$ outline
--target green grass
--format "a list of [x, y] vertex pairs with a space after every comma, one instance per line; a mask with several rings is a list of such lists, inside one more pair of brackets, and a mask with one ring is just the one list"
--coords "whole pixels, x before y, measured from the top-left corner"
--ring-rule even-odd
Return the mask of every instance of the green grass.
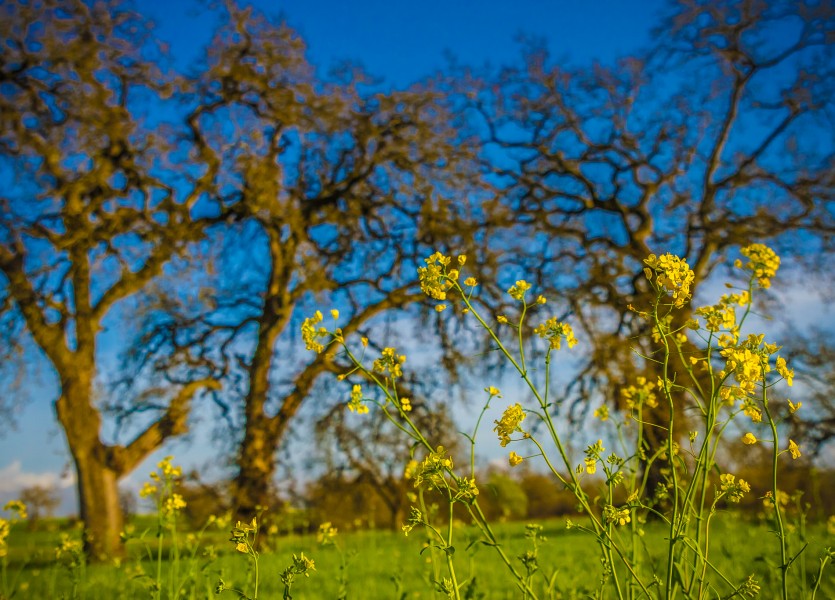
[[[382, 531], [360, 531], [337, 536], [348, 560], [348, 597], [357, 599], [438, 598], [431, 581], [446, 575], [443, 560], [432, 549], [421, 552], [425, 539], [416, 529], [407, 538], [401, 533]], [[752, 573], [762, 586], [761, 599], [778, 596], [779, 573], [775, 566], [775, 537], [764, 525], [749, 523], [730, 515], [717, 521], [713, 533], [712, 554], [730, 580], [739, 583]], [[543, 521], [547, 542], [540, 550], [540, 570], [535, 580], [537, 589], [544, 590], [546, 578], [557, 572], [556, 598], [584, 598], [596, 591], [600, 577], [599, 552], [592, 537], [576, 529], [566, 530], [564, 521]], [[259, 599], [281, 598], [282, 588], [278, 575], [291, 561], [292, 554], [302, 552], [316, 561], [316, 570], [309, 579], [302, 578], [293, 588], [294, 599], [336, 599], [341, 558], [336, 548], [318, 546], [315, 535], [278, 537], [275, 548], [261, 555]], [[54, 549], [60, 535], [53, 531], [30, 532], [18, 526], [9, 538], [9, 582], [17, 578], [15, 598], [69, 598], [70, 584], [67, 570], [54, 562]], [[151, 528], [143, 540], [131, 540], [128, 560], [119, 566], [89, 566], [83, 574], [79, 597], [91, 600], [121, 598], [148, 599], [148, 579], [138, 575], [140, 568], [151, 577], [156, 573], [156, 561], [149, 559], [146, 546], [155, 558], [156, 539]], [[221, 576], [228, 585], [249, 590], [250, 566], [245, 556], [234, 552], [225, 532], [215, 531], [207, 535], [202, 542], [215, 547], [217, 559], [205, 558], [200, 551], [192, 562], [187, 554], [180, 559], [180, 575], [194, 574], [180, 598], [205, 598], [214, 596], [214, 586]], [[455, 562], [459, 580], [475, 579], [475, 587], [488, 599], [520, 598], [495, 550], [478, 542], [475, 529], [462, 526], [456, 534]], [[821, 524], [808, 527], [805, 557], [806, 589], [810, 590], [821, 550], [834, 542]], [[663, 578], [663, 552], [666, 548], [665, 529], [658, 524], [649, 524], [644, 539], [651, 558], [645, 569], [653, 569]], [[513, 559], [530, 547], [524, 535], [524, 523], [506, 523], [496, 527], [503, 547]], [[802, 562], [799, 558], [791, 568], [794, 597], [803, 598]], [[818, 599], [835, 598], [835, 577], [832, 570], [826, 573]], [[165, 562], [163, 576], [163, 598], [168, 597], [165, 583], [169, 564]], [[237, 598], [235, 594], [225, 593], [220, 598]], [[718, 586], [726, 596], [726, 587]]]

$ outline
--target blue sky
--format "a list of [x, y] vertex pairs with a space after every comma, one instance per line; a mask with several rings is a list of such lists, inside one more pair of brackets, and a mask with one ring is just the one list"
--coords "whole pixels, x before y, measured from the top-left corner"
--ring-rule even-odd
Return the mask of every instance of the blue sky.
[[[597, 0], [593, 2], [574, 0], [521, 0], [512, 3], [506, 0], [425, 0], [418, 2], [359, 0], [348, 2], [333, 0], [299, 0], [286, 2], [263, 0], [252, 3], [268, 15], [283, 16], [307, 41], [310, 58], [323, 69], [345, 60], [357, 62], [374, 74], [397, 86], [404, 85], [447, 65], [446, 56], [450, 54], [465, 64], [503, 64], [518, 56], [520, 34], [546, 40], [554, 56], [568, 58], [571, 62], [584, 63], [594, 60], [609, 61], [649, 42], [649, 31], [664, 3], [659, 0]], [[159, 36], [170, 42], [172, 52], [177, 60], [196, 55], [209, 37], [212, 18], [194, 3], [185, 1], [147, 0], [141, 3], [142, 11], [157, 20]]]

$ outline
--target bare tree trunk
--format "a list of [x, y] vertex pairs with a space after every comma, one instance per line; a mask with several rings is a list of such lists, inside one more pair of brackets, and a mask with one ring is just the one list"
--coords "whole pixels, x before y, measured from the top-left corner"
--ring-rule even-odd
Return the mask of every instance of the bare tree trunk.
[[244, 438], [239, 448], [238, 471], [234, 481], [234, 506], [238, 519], [249, 520], [258, 513], [270, 507], [274, 498], [273, 481], [276, 470], [275, 452], [278, 441], [272, 432], [266, 417], [259, 419], [247, 418]]
[[85, 526], [84, 547], [86, 554], [93, 562], [125, 557], [125, 550], [120, 538], [124, 523], [124, 516], [119, 502], [118, 483], [121, 474], [112, 466], [108, 449], [100, 440], [101, 417], [90, 401], [92, 388], [92, 375], [79, 364], [79, 370], [70, 377], [62, 378], [62, 394], [56, 403], [57, 416], [64, 429], [76, 469], [78, 499], [81, 519]]
[[97, 453], [73, 452], [78, 480], [77, 485], [81, 518], [85, 525], [84, 545], [87, 556], [96, 561], [105, 561], [125, 557], [125, 549], [119, 536], [124, 529], [124, 517], [120, 503], [118, 486], [119, 474], [108, 466]]

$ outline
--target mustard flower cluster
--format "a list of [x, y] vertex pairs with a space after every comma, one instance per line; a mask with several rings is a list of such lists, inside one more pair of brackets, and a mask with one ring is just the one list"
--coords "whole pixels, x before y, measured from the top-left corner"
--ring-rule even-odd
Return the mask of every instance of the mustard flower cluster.
[[720, 490], [731, 503], [738, 503], [744, 496], [744, 494], [750, 492], [750, 485], [743, 479], [736, 480], [735, 476], [731, 474], [722, 474], [720, 477]]
[[731, 333], [735, 344], [738, 337], [739, 329], [736, 323], [736, 314], [735, 310], [737, 306], [744, 307], [750, 302], [750, 294], [746, 291], [739, 294], [727, 294], [722, 296], [719, 303], [709, 306], [700, 307], [696, 309], [695, 313], [705, 319], [705, 330], [712, 332], [718, 332], [724, 329]]
[[383, 349], [381, 357], [375, 360], [373, 364], [373, 368], [376, 372], [383, 373], [388, 372], [392, 379], [402, 377], [402, 370], [401, 366], [406, 360], [405, 355], [397, 355], [394, 348], [387, 347]]
[[[771, 371], [770, 358], [780, 349], [776, 344], [764, 343], [764, 334], [757, 335], [751, 334], [742, 344], [723, 349], [720, 353], [726, 360], [725, 368], [719, 373], [720, 379], [732, 374], [737, 386], [724, 385], [720, 391], [720, 397], [730, 405], [737, 399], [743, 400], [743, 411], [757, 423], [760, 419], [756, 417], [759, 410], [748, 398], [755, 392], [757, 385], [764, 383], [766, 374]], [[788, 367], [784, 358], [778, 356], [775, 361], [775, 368], [786, 381], [790, 387], [793, 383], [794, 371]]]
[[631, 522], [631, 516], [630, 509], [627, 507], [617, 508], [611, 505], [608, 505], [604, 507], [603, 515], [606, 523], [624, 526]]
[[138, 494], [144, 498], [151, 497], [155, 498], [160, 516], [165, 519], [171, 519], [187, 506], [183, 496], [172, 491], [178, 479], [182, 477], [182, 468], [172, 464], [173, 456], [166, 456], [157, 465], [157, 470], [149, 474], [150, 481], [146, 481]]
[[25, 520], [28, 516], [25, 504], [18, 500], [11, 500], [4, 505], [4, 511], [16, 514], [9, 519], [0, 518], [0, 558], [5, 557], [8, 551], [7, 540], [10, 533], [11, 524], [18, 520]]
[[249, 524], [238, 521], [231, 531], [231, 535], [230, 540], [235, 546], [236, 551], [246, 554], [254, 552], [253, 546], [254, 538], [258, 530], [257, 518], [253, 517], [252, 521]]
[[603, 404], [593, 411], [593, 416], [605, 422], [609, 419], [609, 409], [607, 405]]
[[[788, 386], [792, 386], [793, 384], [794, 370], [787, 367], [786, 360], [782, 357], [777, 357], [775, 363], [775, 367], [778, 372], [785, 380]], [[791, 412], [795, 412], [800, 405], [798, 402], [797, 408], [794, 408]], [[789, 404], [791, 405], [791, 401]]]
[[320, 524], [317, 534], [317, 542], [323, 545], [327, 545], [335, 542], [336, 535], [338, 530], [334, 527], [333, 527], [331, 522], [325, 522]]
[[621, 388], [620, 394], [626, 408], [631, 409], [635, 409], [644, 406], [650, 408], [654, 408], [658, 406], [657, 397], [654, 391], [656, 387], [655, 383], [649, 381], [643, 376], [636, 377], [636, 385], [632, 384], [627, 387]]
[[525, 293], [531, 288], [531, 284], [524, 280], [517, 280], [515, 284], [508, 289], [508, 294], [514, 299], [519, 301], [523, 301]]
[[306, 318], [303, 322], [301, 329], [303, 340], [307, 349], [320, 354], [324, 349], [324, 345], [317, 341], [321, 338], [325, 338], [329, 335], [325, 327], [315, 327], [324, 320], [321, 312], [317, 310], [312, 317]]
[[[418, 268], [418, 273], [421, 290], [428, 296], [437, 300], [445, 300], [447, 292], [454, 284], [458, 277], [458, 271], [450, 270], [447, 274], [447, 270], [452, 258], [444, 256], [441, 252], [436, 252], [429, 257], [425, 259], [427, 266]], [[458, 256], [458, 261], [459, 265], [463, 265], [466, 261], [466, 256]]]
[[76, 564], [83, 560], [83, 551], [82, 542], [76, 539], [72, 539], [68, 534], [64, 533], [61, 537], [60, 543], [55, 550], [56, 559], [63, 562], [67, 562], [71, 564]]
[[496, 425], [493, 430], [497, 432], [502, 447], [506, 447], [511, 440], [510, 436], [515, 432], [522, 431], [520, 426], [526, 415], [521, 405], [517, 403], [507, 407], [500, 420], [494, 421]]
[[349, 411], [359, 414], [367, 414], [369, 410], [368, 406], [363, 403], [363, 394], [361, 385], [355, 384], [352, 389], [351, 398], [348, 404]]
[[780, 264], [780, 257], [770, 248], [763, 244], [753, 244], [741, 249], [741, 254], [750, 260], [743, 265], [741, 260], [737, 260], [735, 264], [738, 268], [743, 268], [751, 272], [757, 280], [758, 284], [765, 289], [769, 288], [771, 284], [770, 278], [774, 276], [779, 268]]
[[446, 455], [446, 451], [443, 446], [438, 446], [436, 450], [428, 454], [421, 463], [414, 463], [411, 473], [408, 472], [408, 465], [407, 468], [407, 478], [413, 477], [415, 481], [413, 486], [418, 487], [427, 484], [430, 488], [439, 489], [445, 488], [445, 474], [453, 469], [453, 462], [451, 458]]
[[4, 518], [0, 518], [0, 557], [4, 557], [8, 554], [7, 543], [7, 539], [9, 535], [10, 531], [10, 522]]
[[753, 394], [758, 384], [764, 381], [765, 374], [771, 369], [768, 363], [769, 356], [777, 351], [778, 347], [772, 344], [763, 344], [764, 336], [751, 334], [741, 345], [725, 348], [720, 353], [726, 360], [725, 368], [719, 373], [719, 377], [723, 379], [732, 374], [738, 386], [723, 386], [720, 392], [720, 397], [731, 405], [735, 399], [743, 399]]
[[453, 500], [461, 501], [469, 504], [473, 502], [479, 494], [479, 492], [475, 478], [459, 477], [461, 478], [456, 478], [456, 483], [458, 488]]
[[533, 332], [541, 338], [549, 340], [550, 348], [555, 349], [560, 349], [561, 345], [561, 340], [565, 339], [569, 348], [573, 348], [577, 343], [573, 330], [569, 324], [559, 322], [554, 316], [545, 322], [536, 327]]
[[682, 307], [691, 297], [691, 286], [695, 280], [695, 275], [688, 265], [686, 260], [672, 254], [668, 253], [659, 257], [652, 253], [644, 262], [648, 266], [643, 270], [646, 276], [651, 282], [655, 277], [655, 282], [671, 296], [676, 307]]
[[[584, 460], [585, 471], [589, 474], [594, 474], [596, 471], [596, 465], [605, 449], [602, 444], [602, 440], [598, 440], [595, 444], [589, 445], [585, 451], [586, 457]], [[578, 472], [582, 472], [583, 464], [578, 468]]]
[[298, 555], [293, 554], [292, 559], [292, 564], [287, 567], [280, 575], [280, 579], [285, 588], [285, 598], [290, 598], [289, 594], [289, 590], [298, 575], [302, 575], [305, 577], [309, 577], [311, 571], [315, 571], [315, 564], [313, 560], [305, 556], [303, 552]]
[[407, 537], [414, 527], [423, 523], [423, 516], [420, 510], [413, 506], [410, 509], [410, 513], [406, 523], [402, 527], [403, 532]]
[[524, 461], [524, 458], [519, 455], [515, 452], [510, 452], [509, 457], [509, 464], [512, 468], [520, 464]]

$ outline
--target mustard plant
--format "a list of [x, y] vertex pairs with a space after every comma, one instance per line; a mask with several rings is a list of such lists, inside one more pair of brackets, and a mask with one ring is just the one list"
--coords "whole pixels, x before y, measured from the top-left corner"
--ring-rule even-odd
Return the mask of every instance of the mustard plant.
[[155, 505], [157, 521], [156, 536], [157, 540], [156, 563], [156, 574], [154, 578], [150, 578], [149, 589], [153, 598], [161, 598], [163, 586], [162, 573], [164, 538], [167, 532], [170, 538], [169, 551], [168, 597], [172, 598], [177, 597], [181, 588], [180, 579], [180, 558], [177, 525], [178, 516], [187, 505], [181, 494], [174, 491], [182, 475], [181, 466], [172, 465], [173, 456], [166, 456], [157, 465], [157, 469], [149, 474], [150, 481], [145, 482], [139, 493], [141, 497], [153, 499]]
[[243, 590], [229, 586], [220, 578], [215, 590], [217, 594], [228, 591], [238, 594], [242, 598], [249, 600], [257, 600], [260, 580], [259, 563], [259, 553], [256, 547], [256, 542], [258, 531], [258, 521], [257, 516], [252, 518], [251, 522], [245, 523], [238, 521], [231, 531], [231, 536], [230, 540], [234, 545], [236, 551], [249, 557], [252, 564], [254, 573], [253, 578], [253, 594], [250, 598]]
[[8, 565], [8, 537], [11, 531], [12, 525], [17, 522], [26, 520], [28, 516], [26, 507], [24, 503], [18, 500], [11, 500], [4, 505], [3, 510], [7, 513], [8, 518], [0, 517], [0, 597], [5, 598], [11, 598], [18, 587], [17, 582], [23, 569], [23, 565], [19, 568], [13, 579], [9, 580]]
[[[774, 409], [773, 388], [780, 383], [792, 386], [794, 374], [774, 343], [766, 342], [764, 334], [741, 334], [756, 294], [770, 286], [780, 264], [779, 256], [761, 243], [742, 248], [734, 267], [743, 275], [742, 285], [713, 305], [690, 311], [695, 277], [686, 260], [671, 254], [647, 256], [643, 270], [653, 298], [646, 306], [630, 307], [639, 319], [647, 320], [650, 350], [637, 354], [659, 375], [656, 381], [643, 376], [622, 385], [623, 410], [617, 420], [605, 405], [593, 411], [597, 420], [615, 423], [617, 451], [612, 451], [602, 439], [586, 441], [583, 459], [578, 462], [569, 450], [580, 442], [559, 430], [550, 396], [553, 361], [558, 351], [578, 344], [571, 325], [552, 316], [539, 317], [548, 299], [531, 291], [533, 286], [521, 278], [506, 291], [519, 306], [515, 316], [482, 314], [473, 301], [479, 281], [462, 275], [467, 256], [451, 257], [435, 252], [417, 269], [421, 287], [440, 312], [458, 302], [461, 317], [475, 320], [487, 332], [498, 351], [518, 373], [531, 401], [509, 403], [493, 429], [502, 447], [518, 447], [507, 455], [511, 468], [526, 460], [538, 460], [575, 498], [586, 521], [567, 524], [591, 535], [600, 549], [602, 566], [598, 597], [637, 598], [674, 598], [754, 597], [761, 590], [754, 574], [734, 582], [711, 554], [711, 522], [752, 492], [762, 494], [774, 523], [782, 599], [789, 599], [789, 571], [804, 549], [789, 557], [788, 529], [777, 480], [786, 460], [802, 456], [796, 441], [780, 437], [784, 417]], [[319, 310], [301, 328], [306, 347], [318, 353], [335, 344], [354, 365], [338, 379], [353, 380], [348, 409], [363, 415], [373, 404], [426, 455], [406, 468], [418, 491], [433, 491], [445, 499], [449, 515], [447, 530], [433, 526], [423, 508], [413, 507], [403, 528], [406, 535], [417, 526], [428, 532], [431, 546], [446, 556], [446, 576], [435, 580], [436, 590], [450, 598], [460, 599], [464, 583], [457, 575], [454, 562], [453, 507], [463, 505], [481, 532], [483, 542], [495, 549], [524, 598], [538, 598], [532, 577], [540, 568], [535, 537], [534, 550], [520, 557], [524, 572], [508, 557], [479, 505], [475, 466], [475, 440], [490, 402], [503, 396], [496, 387], [485, 387], [488, 396], [472, 433], [466, 436], [471, 445], [468, 469], [461, 474], [443, 448], [428, 440], [410, 417], [411, 404], [398, 387], [406, 357], [388, 346], [368, 366], [364, 359], [369, 340], [347, 341], [338, 327], [332, 331], [323, 326]], [[770, 481], [749, 483], [720, 464], [719, 449], [728, 444], [770, 444]], [[649, 570], [653, 553], [643, 542], [643, 525], [649, 517], [662, 521], [669, 531], [662, 570]], [[532, 343], [545, 343], [543, 370], [528, 365]], [[369, 382], [381, 392], [381, 399], [366, 397], [361, 382]], [[662, 431], [661, 443], [649, 444], [649, 426]], [[599, 476], [604, 479], [604, 492], [593, 496]], [[550, 578], [545, 594], [552, 595], [556, 586]], [[801, 407], [787, 399], [789, 414]], [[650, 489], [651, 473], [661, 474]], [[532, 329], [527, 325], [530, 318], [539, 321]], [[821, 558], [821, 573], [830, 558]]]
[[329, 522], [325, 522], [320, 524], [317, 534], [317, 541], [322, 547], [331, 546], [337, 551], [340, 558], [339, 572], [337, 579], [339, 585], [337, 593], [337, 600], [346, 600], [348, 597], [348, 576], [349, 556], [338, 541], [337, 536], [338, 530]]

